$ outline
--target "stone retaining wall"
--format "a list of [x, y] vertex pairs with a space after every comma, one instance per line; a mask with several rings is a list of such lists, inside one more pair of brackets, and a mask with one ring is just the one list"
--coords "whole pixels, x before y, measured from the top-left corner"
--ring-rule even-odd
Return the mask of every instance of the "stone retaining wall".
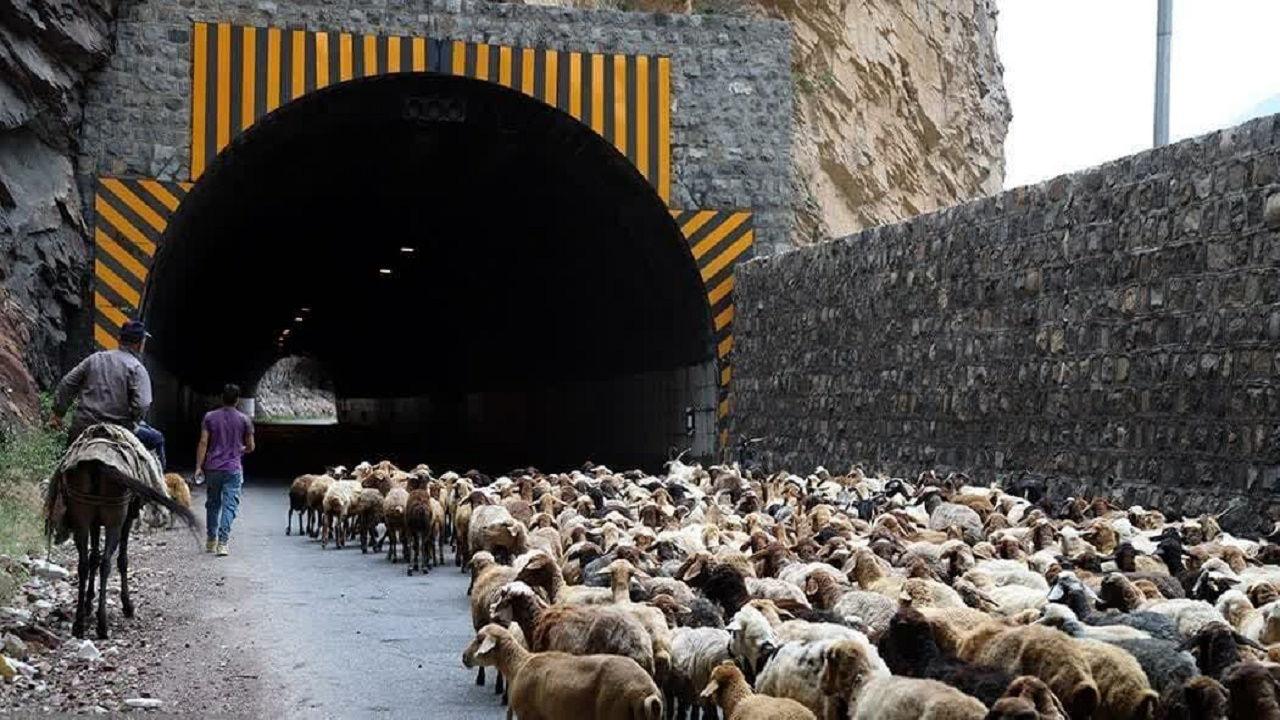
[[930, 467], [961, 469], [984, 481], [1029, 474], [1044, 478], [1059, 494], [1108, 488], [1130, 502], [1188, 512], [1239, 505], [1233, 524], [1280, 517], [1280, 226], [1280, 119], [1277, 115], [1240, 126], [822, 245], [751, 262], [738, 270], [734, 397], [735, 435], [767, 436], [763, 453], [768, 462], [802, 472], [819, 463], [840, 469], [858, 461], [870, 469], [911, 474]]

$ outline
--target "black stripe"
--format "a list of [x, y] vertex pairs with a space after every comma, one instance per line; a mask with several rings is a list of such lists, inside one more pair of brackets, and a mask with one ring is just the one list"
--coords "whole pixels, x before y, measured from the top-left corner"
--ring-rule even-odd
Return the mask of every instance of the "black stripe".
[[[102, 252], [97, 255], [96, 259], [106, 266], [126, 284], [141, 297], [143, 283], [122, 266], [108, 252]], [[101, 288], [110, 291], [114, 298], [112, 302], [122, 309], [135, 306], [116, 293], [106, 282], [101, 282]]]
[[412, 51], [413, 43], [413, 37], [401, 37], [400, 38], [400, 72], [414, 72]]
[[158, 238], [158, 234], [152, 226], [140, 217], [120, 199], [108, 191], [108, 192], [99, 196], [102, 201], [113, 208], [148, 239], [154, 243]]
[[133, 306], [123, 298], [109, 285], [104, 281], [99, 281], [95, 273], [93, 286], [96, 291], [115, 307], [123, 312], [127, 315], [129, 309]]
[[522, 86], [523, 80], [523, 49], [519, 47], [513, 47], [511, 51], [512, 58], [511, 87], [519, 91]]
[[545, 102], [547, 100], [546, 87], [546, 69], [547, 57], [548, 51], [544, 48], [534, 50], [534, 81], [533, 96]]
[[703, 238], [717, 227], [726, 221], [731, 214], [729, 211], [715, 211], [712, 219], [705, 223], [699, 228], [694, 231], [687, 239], [691, 247], [695, 245]]
[[437, 39], [427, 39], [427, 72], [446, 73], [445, 56], [444, 52], [446, 40]]
[[378, 36], [375, 42], [376, 52], [380, 73], [384, 74], [388, 72], [389, 68], [389, 36]]
[[284, 29], [281, 34], [280, 71], [281, 75], [280, 88], [280, 106], [283, 106], [289, 102], [292, 96], [292, 63], [293, 51], [292, 30]]
[[[103, 327], [104, 329], [113, 334], [119, 331], [120, 326], [110, 319], [103, 310], [95, 306], [94, 308], [95, 318], [95, 322]], [[117, 305], [116, 309], [123, 311]], [[126, 321], [128, 317], [126, 313]]]
[[649, 176], [652, 184], [657, 190], [660, 176], [659, 160], [660, 156], [660, 131], [659, 114], [665, 110], [660, 107], [658, 75], [659, 77], [659, 56], [650, 56], [648, 65], [649, 69], [648, 76], [642, 80], [647, 83], [649, 104], [648, 120], [649, 134]]
[[592, 65], [594, 54], [590, 53], [582, 53], [580, 80], [582, 89], [581, 93], [582, 101], [582, 122], [590, 128], [591, 122], [593, 105], [592, 78]]
[[603, 117], [602, 134], [609, 144], [613, 147], [614, 125], [614, 73], [613, 69], [614, 63], [612, 55], [604, 54], [603, 59], [603, 90], [602, 94], [603, 110]]
[[673, 215], [673, 220], [681, 229], [685, 223], [694, 216], [698, 212], [695, 210], [682, 210]]
[[217, 155], [217, 80], [218, 54], [217, 23], [210, 23], [207, 27], [206, 34], [207, 58], [205, 83], [206, 87], [205, 150], [205, 168], [210, 167]]
[[304, 36], [304, 94], [314, 91], [317, 87], [316, 70], [317, 55], [316, 42], [316, 33], [308, 31]]
[[231, 35], [230, 48], [231, 59], [229, 88], [231, 95], [229, 99], [229, 141], [237, 137], [239, 133], [243, 88], [243, 30], [240, 26], [230, 25], [229, 30]]
[[464, 62], [463, 75], [470, 78], [477, 77], [478, 48], [476, 43], [464, 43]]
[[359, 78], [364, 76], [364, 67], [363, 34], [352, 34], [352, 75], [353, 79]]
[[557, 84], [557, 107], [566, 113], [570, 113], [571, 109], [570, 99], [571, 93], [571, 74], [572, 52], [560, 53], [558, 60], [556, 86]]
[[[95, 228], [117, 245], [132, 259], [137, 262], [149, 271], [153, 261], [143, 250], [135, 245], [113, 226], [107, 222], [102, 222]], [[95, 238], [95, 249], [98, 243]]]
[[128, 180], [121, 180], [122, 184], [129, 190], [135, 194], [144, 204], [163, 218], [167, 222], [171, 211], [148, 191], [142, 187], [141, 181], [137, 179], [130, 179]]
[[627, 154], [634, 164], [638, 158], [637, 149], [637, 138], [638, 134], [637, 121], [639, 114], [636, 106], [637, 84], [636, 80], [637, 58], [633, 55], [627, 55], [624, 60], [626, 72], [625, 92], [626, 102], [626, 140]]
[[254, 107], [254, 118], [255, 122], [266, 114], [267, 80], [268, 28], [256, 28], [255, 33], [255, 84]]
[[[700, 270], [711, 262], [717, 257], [727, 248], [737, 241], [744, 235], [751, 230], [750, 223], [750, 215], [747, 220], [730, 232], [705, 254], [698, 261], [698, 266]], [[743, 259], [748, 253], [744, 249], [743, 255], [739, 255], [739, 260]], [[734, 214], [728, 213], [726, 219]]]

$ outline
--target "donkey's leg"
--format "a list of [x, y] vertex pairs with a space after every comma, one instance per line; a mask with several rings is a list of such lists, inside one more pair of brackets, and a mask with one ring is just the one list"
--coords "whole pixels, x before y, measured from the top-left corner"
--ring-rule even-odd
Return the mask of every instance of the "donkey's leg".
[[119, 548], [119, 555], [117, 565], [120, 574], [121, 596], [121, 607], [123, 616], [127, 618], [134, 618], [134, 610], [129, 589], [128, 566], [128, 545], [132, 526], [137, 516], [137, 510], [131, 506], [130, 511], [126, 518], [121, 532]]
[[88, 530], [90, 543], [90, 551], [88, 565], [90, 575], [87, 586], [86, 605], [86, 613], [93, 607], [96, 596], [96, 584], [93, 579], [93, 575], [97, 570], [101, 562], [100, 547], [99, 548], [100, 537], [99, 526], [91, 523]]
[[82, 638], [84, 634], [84, 622], [87, 605], [86, 597], [87, 591], [86, 585], [92, 571], [89, 561], [89, 546], [88, 529], [77, 525], [74, 532], [74, 539], [78, 556], [77, 572], [78, 578], [78, 584], [76, 608], [73, 625], [73, 635], [77, 638]]
[[119, 526], [108, 525], [104, 529], [105, 537], [103, 550], [100, 562], [100, 583], [97, 610], [97, 635], [99, 639], [108, 639], [106, 602], [107, 596], [107, 585], [111, 566], [111, 562], [120, 542], [121, 530]]

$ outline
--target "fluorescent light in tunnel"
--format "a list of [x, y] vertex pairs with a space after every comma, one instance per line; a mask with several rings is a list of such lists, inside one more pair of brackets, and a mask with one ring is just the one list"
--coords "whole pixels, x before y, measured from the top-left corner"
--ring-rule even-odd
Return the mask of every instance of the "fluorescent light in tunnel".
[[390, 275], [392, 272], [392, 270], [388, 268], [380, 268], [378, 272], [384, 275]]
[[298, 316], [294, 318], [294, 322], [303, 322], [304, 318], [302, 316]]
[[408, 254], [416, 251], [416, 248], [412, 247], [405, 246], [400, 248], [400, 252]]

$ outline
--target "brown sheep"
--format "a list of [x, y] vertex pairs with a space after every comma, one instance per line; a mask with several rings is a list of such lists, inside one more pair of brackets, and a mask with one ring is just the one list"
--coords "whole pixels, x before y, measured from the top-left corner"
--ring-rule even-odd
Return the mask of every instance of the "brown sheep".
[[390, 490], [383, 501], [383, 520], [385, 527], [385, 534], [384, 539], [388, 544], [388, 560], [393, 563], [397, 562], [397, 542], [405, 542], [405, 512], [409, 494], [405, 488], [395, 487]]
[[307, 488], [307, 534], [312, 538], [319, 538], [324, 508], [324, 498], [329, 488], [335, 481], [331, 476], [323, 475], [313, 477]]
[[1030, 674], [1042, 679], [1065, 704], [1073, 720], [1083, 720], [1092, 716], [1099, 704], [1099, 691], [1088, 662], [1074, 640], [1062, 632], [1040, 625], [1018, 626], [1011, 627], [1000, 623], [986, 623], [968, 635], [960, 642], [959, 657], [967, 662], [1001, 668], [1014, 675]]
[[1246, 661], [1233, 665], [1223, 673], [1222, 682], [1230, 696], [1230, 720], [1280, 720], [1280, 682], [1263, 664]]
[[[176, 473], [166, 473], [163, 478], [170, 498], [184, 508], [191, 509], [191, 496], [190, 489], [182, 476]], [[169, 513], [169, 521], [168, 526], [171, 530], [175, 526], [176, 515]], [[300, 528], [301, 526], [301, 514], [300, 516]], [[291, 506], [292, 504], [292, 493], [291, 495]], [[292, 513], [289, 515], [291, 521]]]
[[[482, 551], [474, 554], [469, 562], [468, 567], [472, 574], [471, 584], [468, 590], [473, 628], [477, 631], [492, 622], [491, 608], [498, 598], [501, 590], [506, 584], [514, 580], [516, 572], [514, 568], [497, 563], [490, 553]], [[484, 669], [482, 665], [477, 671], [476, 685], [484, 686]], [[502, 675], [496, 679], [495, 692], [502, 693]]]
[[501, 561], [506, 562], [528, 550], [528, 537], [526, 527], [517, 520], [502, 505], [486, 505], [473, 509], [468, 530], [468, 549], [472, 552], [480, 550], [488, 551]]
[[1067, 713], [1061, 702], [1041, 679], [1031, 676], [1020, 676], [1012, 681], [1002, 697], [994, 703], [986, 720], [1067, 720]]
[[299, 535], [308, 532], [304, 526], [304, 519], [308, 514], [308, 489], [316, 475], [305, 474], [298, 477], [292, 482], [289, 492], [289, 510], [287, 516], [286, 535], [291, 535], [294, 513], [298, 513]]
[[1117, 646], [1098, 641], [1080, 639], [1077, 646], [1089, 663], [1090, 670], [1099, 689], [1100, 703], [1093, 716], [1094, 720], [1144, 720], [1152, 717], [1158, 701], [1158, 695], [1151, 687], [1145, 673], [1133, 655]]
[[755, 694], [740, 670], [729, 661], [714, 667], [707, 685], [700, 694], [701, 700], [714, 702], [722, 709], [725, 720], [816, 720], [816, 716], [805, 706], [794, 700]]
[[[471, 518], [476, 507], [492, 504], [492, 499], [482, 491], [472, 491], [458, 501], [454, 514], [453, 523], [456, 554], [456, 563], [465, 570], [473, 551], [469, 541]], [[464, 481], [460, 481], [460, 485], [466, 487], [470, 485]]]
[[[412, 576], [415, 570], [429, 573], [434, 557], [433, 530], [434, 522], [429, 491], [425, 489], [415, 489], [410, 492], [406, 503], [404, 519], [405, 551], [407, 563], [407, 574]], [[424, 553], [426, 556], [425, 567], [423, 561]]]
[[530, 653], [505, 629], [497, 625], [488, 625], [482, 629], [463, 654], [463, 666], [492, 666], [509, 679], [509, 712], [523, 720], [553, 720], [570, 717], [580, 720], [660, 720], [664, 714], [661, 694], [651, 678], [632, 659], [607, 654], [575, 655], [559, 652]]

